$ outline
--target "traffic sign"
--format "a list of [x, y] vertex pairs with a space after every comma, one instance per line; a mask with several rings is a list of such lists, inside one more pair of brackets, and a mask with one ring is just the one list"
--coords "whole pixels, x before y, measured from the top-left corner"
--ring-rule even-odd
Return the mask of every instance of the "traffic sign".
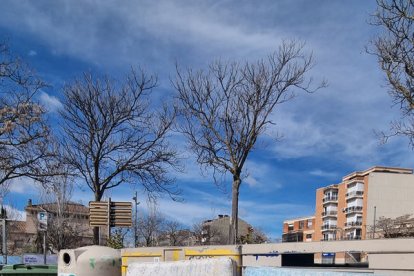
[[103, 201], [99, 202], [95, 201], [91, 201], [89, 204], [90, 218], [89, 216], [90, 226], [105, 226], [118, 227], [128, 227], [132, 226], [132, 202], [111, 202], [113, 201], [105, 202]]
[[46, 231], [47, 230], [48, 220], [48, 213], [44, 211], [43, 212], [39, 212], [37, 216], [38, 220], [38, 230], [42, 231]]

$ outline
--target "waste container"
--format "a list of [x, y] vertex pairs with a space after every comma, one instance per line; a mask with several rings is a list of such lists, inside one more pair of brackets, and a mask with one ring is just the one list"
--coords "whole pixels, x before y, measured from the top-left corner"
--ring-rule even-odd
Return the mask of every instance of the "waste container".
[[41, 276], [56, 276], [57, 274], [57, 266], [55, 265], [30, 265], [20, 264], [17, 264], [13, 265], [4, 265], [0, 271], [0, 276], [7, 275], [11, 275], [18, 276], [22, 275]]
[[121, 276], [121, 256], [120, 251], [108, 247], [98, 246], [88, 246], [75, 249], [61, 250], [58, 257], [58, 269], [59, 275], [63, 275], [68, 276], [72, 275], [81, 276]]

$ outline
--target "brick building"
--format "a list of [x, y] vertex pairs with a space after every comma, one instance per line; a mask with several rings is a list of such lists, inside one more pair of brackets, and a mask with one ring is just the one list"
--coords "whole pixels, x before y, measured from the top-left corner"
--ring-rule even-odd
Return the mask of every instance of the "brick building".
[[315, 216], [308, 216], [310, 217], [305, 217], [288, 220], [284, 221], [283, 228], [282, 242], [308, 242], [312, 241], [314, 233]]

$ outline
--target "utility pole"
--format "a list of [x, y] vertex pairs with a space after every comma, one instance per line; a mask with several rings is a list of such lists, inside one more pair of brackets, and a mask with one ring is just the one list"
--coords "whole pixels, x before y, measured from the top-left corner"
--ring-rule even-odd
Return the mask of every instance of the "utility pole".
[[134, 232], [134, 247], [137, 247], [137, 207], [140, 203], [139, 201], [138, 203], [137, 196], [137, 191], [135, 191], [135, 197], [134, 195], [133, 199], [135, 203], [135, 215]]
[[7, 230], [6, 232], [7, 214], [5, 209], [2, 205], [0, 208], [0, 218], [2, 230], [2, 250], [3, 260], [4, 264], [7, 264]]
[[376, 225], [376, 206], [374, 206], [374, 214], [373, 229], [373, 239], [375, 239]]

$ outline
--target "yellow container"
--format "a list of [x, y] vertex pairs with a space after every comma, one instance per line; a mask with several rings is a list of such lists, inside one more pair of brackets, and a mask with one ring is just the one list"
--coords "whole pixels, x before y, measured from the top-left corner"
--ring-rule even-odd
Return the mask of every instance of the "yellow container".
[[122, 267], [122, 275], [125, 276], [129, 264], [136, 262], [154, 262], [175, 261], [197, 259], [214, 258], [229, 257], [236, 263], [239, 276], [242, 268], [241, 246], [199, 246], [197, 247], [165, 247], [137, 248], [121, 249]]
[[176, 261], [183, 260], [184, 258], [183, 250], [180, 248], [170, 248], [154, 247], [149, 248], [133, 248], [125, 249], [121, 250], [122, 266], [122, 275], [125, 276], [127, 268], [130, 263], [138, 262], [142, 263], [143, 262], [157, 262], [172, 261]]

